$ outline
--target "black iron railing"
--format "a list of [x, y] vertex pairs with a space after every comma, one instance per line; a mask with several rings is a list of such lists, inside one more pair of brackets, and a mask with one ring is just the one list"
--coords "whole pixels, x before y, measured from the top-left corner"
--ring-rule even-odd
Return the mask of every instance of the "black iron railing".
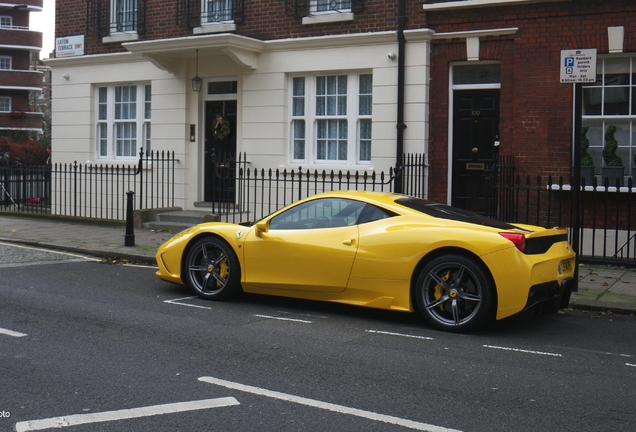
[[340, 190], [395, 191], [395, 179], [401, 175], [403, 188], [401, 192], [412, 196], [423, 197], [425, 193], [424, 176], [425, 167], [423, 154], [406, 154], [403, 158], [403, 164], [396, 168], [390, 168], [387, 172], [359, 171], [310, 170], [299, 167], [295, 169], [275, 169], [255, 168], [248, 165], [247, 156], [244, 152], [236, 157], [213, 158], [214, 172], [212, 188], [215, 192], [210, 207], [213, 212], [219, 214], [224, 221], [236, 223], [257, 220], [297, 200], [322, 192]]
[[[636, 265], [636, 189], [630, 177], [624, 185], [611, 183], [606, 177], [601, 185], [595, 178], [592, 185], [585, 185], [585, 179], [581, 179], [580, 228], [578, 234], [570, 230], [570, 236], [579, 235], [579, 254], [581, 262], [598, 262], [627, 265]], [[496, 195], [507, 197], [498, 203], [492, 216], [507, 222], [521, 223], [549, 227], [573, 227], [572, 188], [570, 178], [546, 176], [515, 176], [513, 181], [502, 182], [497, 185]]]
[[5, 164], [0, 166], [0, 179], [2, 199], [0, 203], [0, 208], [5, 210], [92, 218], [121, 220], [125, 219], [125, 204], [126, 192], [134, 190], [137, 209], [145, 209], [173, 207], [175, 198], [175, 160], [174, 152], [154, 152], [144, 155], [142, 151], [136, 164], [131, 165], [83, 164], [75, 162], [71, 164], [35, 165]]

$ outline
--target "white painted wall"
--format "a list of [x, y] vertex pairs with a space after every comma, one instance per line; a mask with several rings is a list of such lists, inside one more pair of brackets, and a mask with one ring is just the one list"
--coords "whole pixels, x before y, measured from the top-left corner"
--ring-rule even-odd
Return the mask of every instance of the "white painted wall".
[[[397, 60], [388, 59], [388, 53], [398, 51], [396, 35], [392, 33], [381, 33], [265, 42], [265, 48], [257, 56], [257, 65], [255, 69], [238, 64], [222, 53], [199, 56], [198, 75], [205, 81], [200, 93], [191, 91], [190, 80], [195, 74], [194, 49], [188, 57], [180, 53], [175, 72], [162, 70], [139, 53], [127, 53], [47, 60], [53, 71], [53, 159], [54, 163], [97, 162], [121, 164], [127, 161], [101, 161], [96, 158], [95, 130], [96, 116], [95, 88], [100, 84], [148, 81], [152, 84], [152, 149], [175, 151], [178, 160], [176, 195], [180, 198], [176, 205], [190, 209], [203, 197], [203, 127], [206, 81], [221, 77], [236, 79], [238, 83], [238, 152], [246, 152], [252, 167], [268, 169], [282, 167], [296, 169], [298, 164], [290, 161], [289, 117], [290, 111], [289, 76], [297, 73], [368, 71], [373, 72], [373, 158], [371, 164], [355, 165], [319, 164], [303, 166], [303, 169], [367, 170], [386, 171], [395, 165], [396, 150], [397, 82]], [[418, 35], [410, 34], [407, 49], [406, 66], [405, 153], [422, 153], [427, 150], [429, 65], [430, 38], [425, 30]], [[193, 143], [189, 141], [189, 124], [197, 124], [197, 140]]]

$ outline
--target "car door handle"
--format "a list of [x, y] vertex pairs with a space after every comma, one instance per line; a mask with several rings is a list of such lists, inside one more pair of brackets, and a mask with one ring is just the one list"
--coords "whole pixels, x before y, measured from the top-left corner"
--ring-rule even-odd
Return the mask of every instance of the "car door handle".
[[352, 246], [355, 245], [355, 239], [349, 239], [351, 240], [347, 240], [343, 241], [343, 244], [348, 246]]

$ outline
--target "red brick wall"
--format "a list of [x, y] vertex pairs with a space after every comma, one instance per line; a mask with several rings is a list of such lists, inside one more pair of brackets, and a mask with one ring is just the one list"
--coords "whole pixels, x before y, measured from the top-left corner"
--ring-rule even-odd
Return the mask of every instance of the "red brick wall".
[[[624, 53], [636, 52], [636, 2], [627, 0], [605, 1], [582, 0], [570, 2], [542, 3], [524, 6], [506, 7], [493, 7], [445, 12], [432, 12], [428, 14], [429, 27], [438, 33], [518, 27], [520, 31], [510, 36], [480, 38], [480, 60], [496, 60], [501, 62], [501, 107], [500, 126], [501, 154], [514, 154], [517, 173], [523, 176], [551, 175], [569, 177], [571, 160], [573, 85], [559, 83], [561, 49], [596, 48], [599, 55], [608, 53], [607, 26], [625, 26]], [[432, 48], [431, 65], [431, 132], [430, 155], [431, 173], [429, 190], [431, 199], [445, 201], [447, 196], [448, 140], [449, 62], [466, 61], [465, 39], [435, 41]]]
[[[245, 0], [245, 19], [243, 24], [237, 24], [237, 34], [264, 40], [337, 34], [363, 33], [373, 31], [397, 30], [398, 0], [366, 0], [364, 11], [356, 13], [353, 21], [335, 23], [303, 25], [301, 19], [285, 15], [285, 1], [259, 0]], [[85, 0], [65, 0], [56, 5], [56, 37], [79, 35], [85, 35], [85, 51], [86, 55], [124, 51], [119, 43], [104, 44], [98, 39], [96, 29], [91, 29], [90, 33], [86, 35], [87, 9]], [[146, 33], [140, 36], [140, 40], [149, 40], [192, 36], [192, 30], [176, 24], [176, 0], [147, 0], [146, 19]], [[407, 0], [407, 24], [409, 28], [425, 28], [425, 15], [421, 8], [422, 1]]]

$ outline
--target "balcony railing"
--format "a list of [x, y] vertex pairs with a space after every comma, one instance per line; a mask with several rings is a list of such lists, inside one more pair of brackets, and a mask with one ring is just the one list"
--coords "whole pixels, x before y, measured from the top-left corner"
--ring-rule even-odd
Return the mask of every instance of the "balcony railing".
[[225, 0], [207, 1], [203, 3], [203, 9], [201, 0], [177, 0], [177, 10], [176, 19], [177, 23], [191, 29], [202, 25], [227, 22], [231, 21], [236, 24], [243, 24], [245, 15], [245, 0]]

